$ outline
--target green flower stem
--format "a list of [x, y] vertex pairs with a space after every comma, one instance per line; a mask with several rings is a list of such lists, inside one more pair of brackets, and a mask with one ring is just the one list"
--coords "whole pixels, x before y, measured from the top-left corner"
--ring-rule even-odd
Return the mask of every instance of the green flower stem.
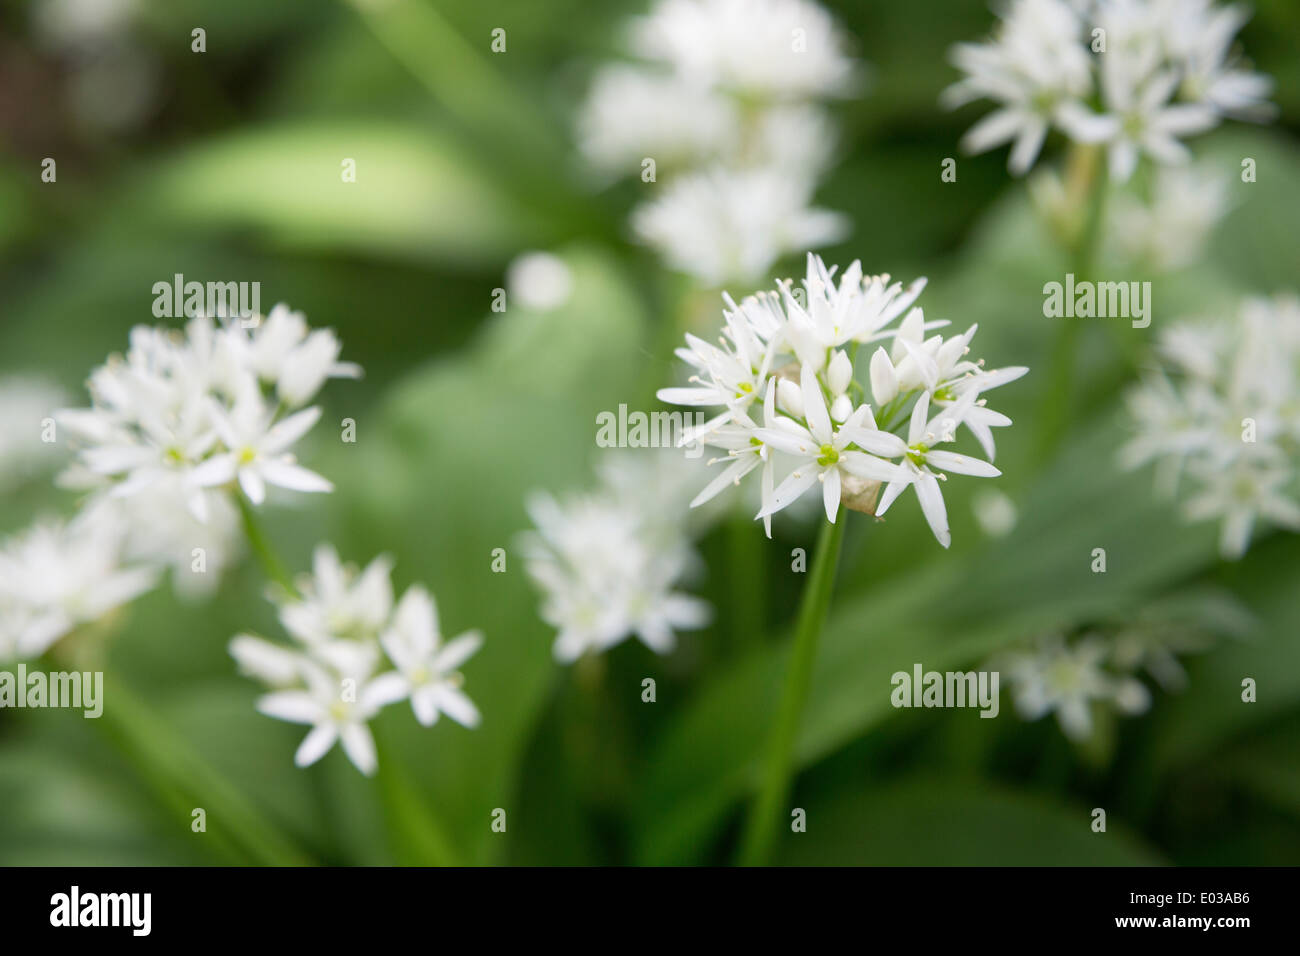
[[247, 538], [266, 577], [281, 587], [290, 595], [298, 595], [291, 576], [273, 548], [250, 502], [242, 493], [236, 491], [235, 496], [240, 511], [243, 527]]
[[384, 817], [391, 829], [396, 857], [400, 866], [458, 866], [463, 864], [425, 800], [410, 781], [391, 748], [378, 744], [379, 761], [377, 775], [379, 788], [385, 812]]
[[138, 769], [143, 779], [189, 828], [194, 808], [204, 809], [208, 831], [194, 835], [194, 840], [211, 840], [224, 855], [250, 859], [262, 865], [303, 866], [314, 862], [258, 811], [228, 779], [200, 758], [184, 740], [124, 684], [106, 672], [104, 679], [105, 708], [99, 722]]
[[[1080, 151], [1071, 159], [1069, 192], [1079, 197], [1084, 218], [1070, 253], [1070, 266], [1077, 282], [1092, 281], [1099, 254], [1108, 181], [1104, 154], [1097, 147], [1080, 147]], [[1051, 458], [1060, 442], [1069, 419], [1073, 402], [1074, 380], [1081, 320], [1063, 317], [1056, 320], [1059, 324], [1049, 361], [1048, 390], [1039, 417], [1036, 458], [1041, 465]]]
[[841, 508], [834, 523], [826, 523], [820, 532], [816, 553], [799, 611], [791, 656], [763, 767], [759, 793], [751, 809], [742, 838], [738, 861], [742, 865], [753, 866], [766, 864], [775, 846], [782, 806], [789, 792], [794, 748], [810, 687], [819, 638], [827, 616], [847, 518], [846, 512]]

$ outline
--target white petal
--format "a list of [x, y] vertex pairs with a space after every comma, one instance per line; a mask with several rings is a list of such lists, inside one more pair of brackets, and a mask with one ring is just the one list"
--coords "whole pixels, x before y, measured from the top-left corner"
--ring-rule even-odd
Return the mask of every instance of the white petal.
[[295, 764], [300, 767], [306, 767], [315, 763], [329, 751], [337, 738], [337, 732], [333, 726], [327, 724], [314, 727], [303, 740], [295, 754]]
[[937, 479], [931, 474], [921, 472], [915, 483], [918, 498], [924, 515], [939, 543], [946, 548], [950, 546], [951, 536], [949, 531], [945, 505]]

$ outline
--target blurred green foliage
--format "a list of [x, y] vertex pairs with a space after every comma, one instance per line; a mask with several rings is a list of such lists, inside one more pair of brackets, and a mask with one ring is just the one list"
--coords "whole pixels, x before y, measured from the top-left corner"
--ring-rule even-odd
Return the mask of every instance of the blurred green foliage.
[[[259, 279], [266, 305], [282, 299], [338, 333], [367, 378], [326, 388], [326, 422], [301, 456], [337, 484], [336, 495], [271, 514], [270, 531], [293, 567], [305, 569], [314, 543], [331, 539], [351, 561], [393, 553], [398, 587], [425, 581], [452, 631], [481, 626], [489, 641], [465, 671], [483, 727], [421, 729], [396, 707], [376, 722], [382, 753], [405, 777], [364, 780], [336, 752], [307, 772], [291, 764], [299, 730], [255, 714], [256, 687], [235, 674], [225, 643], [238, 630], [276, 631], [257, 568], [245, 561], [209, 604], [187, 604], [161, 589], [128, 609], [110, 649], [111, 668], [159, 724], [307, 859], [327, 863], [425, 863], [436, 853], [466, 863], [694, 863], [726, 860], [768, 723], [799, 582], [788, 572], [790, 548], [812, 546], [813, 529], [785, 525], [766, 553], [770, 630], [738, 645], [723, 624], [693, 635], [667, 660], [629, 642], [595, 668], [559, 669], [521, 567], [493, 576], [489, 556], [526, 526], [524, 494], [589, 483], [594, 413], [638, 398], [639, 383], [675, 375], [658, 330], [680, 283], [625, 238], [634, 185], [596, 191], [573, 160], [568, 123], [593, 65], [617, 53], [620, 22], [638, 3], [402, 1], [368, 13], [344, 3], [145, 2], [133, 29], [164, 78], [156, 107], [136, 129], [91, 131], [67, 108], [65, 65], [31, 37], [29, 4], [0, 5], [0, 372], [41, 371], [72, 389], [150, 313], [152, 283], [177, 274]], [[1118, 392], [1133, 373], [1115, 361], [1114, 334], [1145, 347], [1142, 330], [1085, 329], [1069, 425], [1046, 468], [1031, 461], [1032, 427], [1002, 432], [998, 460], [1021, 517], [1012, 536], [981, 538], [964, 488], [953, 489], [953, 551], [937, 549], [915, 509], [854, 522], [799, 744], [795, 802], [809, 811], [808, 833], [786, 837], [779, 859], [789, 863], [1294, 863], [1300, 850], [1300, 604], [1296, 539], [1267, 537], [1235, 566], [1217, 561], [1212, 526], [1189, 526], [1150, 493], [1150, 475], [1117, 473], [1112, 458], [1125, 433]], [[1041, 278], [1066, 269], [999, 152], [960, 162], [956, 185], [937, 176], [973, 113], [943, 114], [935, 98], [953, 77], [944, 50], [989, 29], [989, 11], [965, 0], [916, 5], [832, 2], [872, 70], [865, 95], [838, 105], [842, 159], [818, 197], [852, 217], [855, 233], [826, 259], [930, 278], [926, 310], [980, 327], [983, 352], [995, 363], [1045, 367], [1052, 329], [1041, 318]], [[1213, 586], [1235, 596], [1257, 619], [1251, 634], [1190, 662], [1190, 689], [1119, 725], [1100, 761], [1076, 751], [1049, 721], [1020, 724], [1005, 693], [1003, 719], [892, 710], [885, 691], [895, 669], [971, 667], [1008, 642], [1134, 612], [1158, 596]], [[220, 863], [258, 861], [212, 818], [208, 835], [191, 834], [185, 794], [141, 780], [96, 721], [54, 711], [0, 715], [0, 864]], [[1264, 130], [1232, 126], [1197, 143], [1197, 153], [1233, 169], [1246, 154], [1259, 160], [1259, 183], [1242, 188], [1203, 265], [1157, 280], [1158, 319], [1225, 307], [1242, 294], [1296, 286], [1300, 8], [1287, 0], [1261, 0], [1241, 39], [1260, 68], [1276, 77], [1282, 121]], [[533, 247], [562, 253], [576, 275], [575, 299], [557, 315], [487, 308], [511, 257]], [[0, 524], [6, 532], [71, 505], [69, 496], [37, 482], [4, 497]], [[1005, 391], [1005, 412], [1028, 423], [1052, 383], [1034, 374]], [[719, 532], [701, 545], [713, 568], [702, 593], [724, 611], [730, 601]], [[357, 445], [328, 441], [329, 422], [356, 419]], [[1087, 554], [1100, 545], [1112, 556], [1109, 574], [1089, 574]], [[338, 187], [341, 156], [357, 158], [357, 187]], [[507, 26], [509, 54], [489, 56], [488, 34]], [[1240, 704], [1240, 679], [1259, 679], [1260, 703]], [[1088, 811], [1107, 807], [1109, 834], [1090, 833]], [[58, 157], [58, 184], [39, 182], [42, 157]], [[191, 26], [208, 30], [208, 53], [189, 53]], [[640, 703], [642, 677], [659, 681], [658, 704]], [[511, 814], [506, 835], [489, 828], [496, 807]], [[420, 834], [423, 810], [431, 807], [441, 832]]]

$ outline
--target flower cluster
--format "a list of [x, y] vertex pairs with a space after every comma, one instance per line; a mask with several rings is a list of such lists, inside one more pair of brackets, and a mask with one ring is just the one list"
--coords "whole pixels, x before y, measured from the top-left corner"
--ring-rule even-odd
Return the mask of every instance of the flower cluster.
[[843, 216], [809, 206], [816, 181], [829, 163], [836, 133], [818, 99], [848, 93], [855, 73], [840, 32], [828, 13], [810, 0], [660, 0], [649, 14], [632, 22], [630, 48], [640, 61], [605, 67], [598, 72], [579, 120], [580, 148], [594, 167], [616, 175], [644, 174], [647, 159], [669, 177], [661, 196], [634, 211], [633, 231], [677, 268], [713, 285], [761, 276], [781, 254], [837, 240], [847, 230]]
[[1040, 639], [1032, 650], [1010, 653], [997, 663], [997, 671], [1008, 675], [1017, 711], [1025, 720], [1036, 720], [1054, 712], [1063, 732], [1074, 740], [1085, 740], [1093, 734], [1093, 706], [1109, 704], [1121, 713], [1131, 715], [1143, 713], [1150, 706], [1150, 693], [1144, 684], [1130, 673], [1106, 667], [1113, 657], [1114, 645], [1099, 634], [1089, 634], [1070, 644], [1060, 635], [1053, 634]]
[[[135, 517], [130, 548], [133, 554], [188, 570], [196, 542], [214, 548], [207, 561], [220, 566], [236, 545], [239, 518], [229, 493], [238, 487], [254, 506], [265, 501], [268, 485], [304, 492], [331, 491], [330, 482], [298, 464], [290, 449], [320, 419], [320, 407], [306, 407], [329, 377], [359, 377], [360, 367], [338, 361], [340, 345], [331, 330], [310, 330], [303, 316], [279, 304], [265, 318], [235, 319], [191, 318], [181, 335], [170, 329], [138, 326], [131, 331], [129, 351], [94, 370], [88, 382], [93, 405], [86, 409], [65, 409], [56, 414], [57, 423], [72, 435], [77, 459], [61, 480], [65, 485], [93, 492], [88, 508], [116, 507]], [[196, 580], [178, 572], [177, 583]], [[217, 575], [199, 578], [210, 583]]]
[[1225, 558], [1240, 558], [1247, 550], [1255, 521], [1261, 517], [1279, 526], [1300, 532], [1300, 506], [1297, 502], [1297, 478], [1300, 474], [1300, 300], [1291, 295], [1270, 299], [1249, 299], [1242, 303], [1235, 321], [1184, 321], [1169, 328], [1161, 338], [1158, 351], [1163, 366], [1129, 394], [1129, 406], [1138, 433], [1121, 451], [1121, 462], [1129, 468], [1156, 462], [1160, 488], [1172, 496], [1184, 474], [1194, 488], [1184, 507], [1191, 520], [1219, 519], [1222, 523], [1220, 549]]
[[[726, 451], [727, 466], [691, 503], [699, 506], [755, 469], [761, 473], [762, 505], [759, 513], [770, 537], [770, 517], [819, 484], [827, 518], [834, 523], [840, 505], [881, 516], [906, 489], [914, 488], [930, 528], [944, 548], [951, 544], [940, 481], [950, 472], [988, 478], [1001, 474], [991, 463], [945, 449], [963, 426], [975, 436], [991, 460], [995, 454], [992, 428], [1010, 425], [1010, 418], [987, 408], [983, 393], [1023, 376], [1024, 366], [990, 370], [967, 358], [976, 326], [948, 339], [930, 332], [949, 323], [927, 320], [915, 303], [926, 283], [919, 279], [906, 288], [886, 275], [866, 276], [856, 260], [839, 278], [812, 254], [800, 289], [789, 279], [738, 304], [724, 293], [724, 330], [717, 346], [691, 335], [677, 353], [694, 371], [688, 386], [660, 389], [660, 400], [685, 406], [721, 406], [723, 411], [685, 437]], [[855, 380], [855, 355], [862, 344], [877, 346], [869, 359], [869, 387]], [[775, 478], [783, 461], [791, 465], [780, 483]]]
[[681, 519], [687, 494], [684, 489], [680, 456], [647, 450], [614, 455], [601, 469], [598, 489], [559, 500], [546, 493], [535, 493], [526, 504], [535, 528], [520, 540], [528, 574], [544, 596], [540, 614], [558, 633], [554, 646], [555, 658], [568, 663], [588, 652], [601, 652], [634, 635], [653, 651], [666, 654], [675, 647], [677, 631], [702, 628], [711, 620], [709, 604], [677, 589], [682, 579], [699, 569], [700, 560], [691, 543], [691, 533]]
[[232, 640], [229, 649], [242, 671], [273, 688], [257, 702], [259, 711], [271, 717], [312, 726], [294, 756], [298, 767], [315, 763], [339, 741], [351, 762], [367, 776], [377, 769], [376, 747], [368, 723], [386, 705], [408, 699], [419, 723], [431, 727], [442, 713], [466, 727], [476, 727], [481, 717], [471, 700], [462, 691], [459, 667], [481, 647], [483, 636], [474, 630], [444, 642], [435, 601], [424, 588], [413, 584], [394, 607], [390, 560], [378, 557], [362, 571], [342, 564], [334, 548], [324, 544], [315, 550], [312, 574], [301, 577], [296, 595], [277, 595], [280, 624], [296, 643], [291, 647], [243, 633]]
[[125, 529], [122, 519], [104, 510], [85, 511], [69, 523], [42, 522], [0, 544], [0, 661], [36, 657], [79, 625], [88, 624], [154, 587], [157, 577], [156, 569], [127, 561], [124, 556]]
[[1074, 142], [1106, 144], [1112, 177], [1127, 182], [1143, 153], [1162, 165], [1183, 162], [1189, 154], [1179, 138], [1208, 131], [1226, 117], [1255, 120], [1269, 117], [1270, 79], [1248, 69], [1233, 51], [1234, 38], [1249, 15], [1240, 5], [1219, 6], [1212, 0], [1012, 0], [989, 42], [957, 44], [952, 51], [953, 62], [966, 76], [944, 92], [944, 103], [951, 108], [980, 99], [992, 100], [1000, 107], [976, 124], [963, 138], [963, 149], [976, 154], [1013, 140], [1008, 166], [1020, 176], [1033, 165], [1049, 129], [1056, 128]]
[[1098, 709], [1110, 707], [1121, 714], [1134, 715], [1145, 711], [1151, 703], [1151, 692], [1141, 676], [1148, 676], [1159, 690], [1176, 693], [1185, 689], [1189, 679], [1179, 657], [1207, 652], [1222, 638], [1241, 638], [1256, 625], [1252, 615], [1227, 593], [1204, 589], [1192, 595], [1175, 595], [1139, 609], [1121, 622], [1104, 623], [1068, 638], [1059, 632], [1043, 635], [1026, 647], [1000, 653], [986, 667], [1007, 675], [1019, 714], [1026, 720], [1035, 720], [1054, 712], [1065, 735], [1081, 741], [1091, 737]]

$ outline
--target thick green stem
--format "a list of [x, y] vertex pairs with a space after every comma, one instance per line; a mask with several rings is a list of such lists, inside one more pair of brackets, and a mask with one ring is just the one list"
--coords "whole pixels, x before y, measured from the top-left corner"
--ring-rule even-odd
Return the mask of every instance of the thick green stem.
[[759, 793], [751, 809], [742, 838], [738, 861], [742, 865], [752, 866], [766, 864], [775, 845], [782, 806], [788, 796], [795, 745], [810, 687], [819, 638], [827, 616], [847, 515], [841, 508], [835, 522], [826, 524], [821, 531], [813, 564], [800, 606], [790, 659], [764, 762]]
[[[1076, 283], [1093, 280], [1100, 249], [1107, 182], [1104, 155], [1097, 148], [1081, 148], [1080, 154], [1073, 158], [1068, 192], [1077, 197], [1084, 218], [1070, 250], [1070, 267]], [[1036, 457], [1040, 466], [1051, 458], [1059, 444], [1069, 420], [1075, 385], [1074, 381], [1081, 319], [1061, 316], [1049, 361], [1047, 393], [1039, 415], [1039, 427], [1036, 444]]]
[[266, 577], [281, 587], [290, 595], [296, 595], [297, 591], [291, 576], [270, 543], [251, 504], [243, 494], [236, 492], [235, 496], [241, 515], [244, 531], [251, 547]]
[[385, 810], [385, 819], [393, 836], [394, 850], [400, 865], [421, 866], [461, 866], [458, 855], [425, 800], [409, 780], [391, 748], [381, 745], [379, 751], [378, 783]]

